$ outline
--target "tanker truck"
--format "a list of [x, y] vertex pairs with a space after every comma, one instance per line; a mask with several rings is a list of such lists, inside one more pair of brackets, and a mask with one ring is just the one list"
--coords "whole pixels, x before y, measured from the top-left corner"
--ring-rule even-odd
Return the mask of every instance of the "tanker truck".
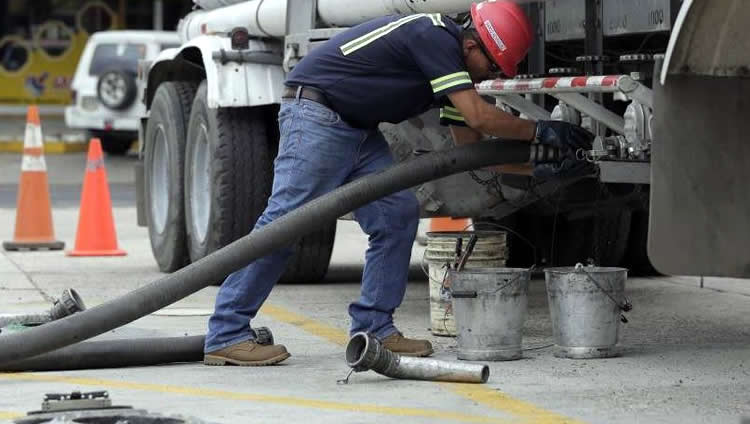
[[[745, 142], [741, 125], [750, 114], [750, 37], [745, 23], [750, 19], [750, 3], [742, 1], [678, 0], [552, 0], [521, 1], [536, 30], [536, 41], [514, 79], [499, 78], [478, 83], [477, 90], [488, 101], [509, 112], [530, 119], [557, 119], [582, 125], [597, 135], [593, 148], [580, 154], [580, 159], [595, 163], [598, 172], [592, 177], [540, 181], [525, 173], [499, 174], [483, 169], [430, 182], [414, 188], [424, 216], [472, 217], [477, 228], [506, 228], [510, 232], [508, 265], [569, 265], [589, 259], [603, 266], [626, 266], [633, 272], [660, 272], [682, 274], [750, 277], [750, 199], [743, 183], [750, 180], [750, 143]], [[154, 61], [140, 62], [138, 76], [144, 81], [146, 114], [140, 121], [140, 151], [136, 173], [139, 225], [148, 226], [153, 254], [161, 270], [168, 273], [199, 259], [248, 233], [265, 207], [272, 186], [272, 164], [278, 148], [277, 114], [285, 76], [307, 53], [345, 29], [382, 15], [426, 13], [462, 20], [473, 0], [390, 0], [368, 1], [328, 0], [195, 0], [197, 8], [179, 22], [180, 47], [163, 51]], [[448, 129], [440, 126], [437, 109], [403, 123], [380, 125], [398, 162], [452, 146]], [[299, 240], [282, 281], [316, 282], [326, 274], [335, 235], [335, 223], [320, 223], [316, 232]]]

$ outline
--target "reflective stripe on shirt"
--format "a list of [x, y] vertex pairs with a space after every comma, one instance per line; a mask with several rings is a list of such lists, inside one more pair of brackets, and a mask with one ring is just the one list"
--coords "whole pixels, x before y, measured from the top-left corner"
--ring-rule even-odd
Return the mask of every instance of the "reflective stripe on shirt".
[[433, 93], [437, 93], [448, 88], [458, 85], [463, 84], [472, 84], [471, 78], [468, 72], [463, 71], [446, 75], [436, 79], [429, 81], [432, 87]]
[[416, 14], [407, 16], [377, 29], [355, 39], [345, 44], [340, 47], [341, 52], [346, 56], [361, 48], [362, 48], [393, 31], [399, 27], [421, 18], [429, 18], [435, 26], [445, 26], [443, 22], [440, 14]]
[[457, 108], [450, 106], [446, 106], [441, 107], [439, 118], [440, 124], [444, 126], [468, 126], [465, 121], [465, 119]]

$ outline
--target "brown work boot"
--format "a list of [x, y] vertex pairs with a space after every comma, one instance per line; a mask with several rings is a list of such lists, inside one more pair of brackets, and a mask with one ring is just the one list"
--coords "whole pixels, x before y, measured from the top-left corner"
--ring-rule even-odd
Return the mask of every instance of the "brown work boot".
[[381, 342], [384, 347], [389, 350], [400, 355], [422, 357], [430, 356], [433, 352], [432, 344], [426, 340], [414, 339], [410, 339], [403, 336], [399, 331], [383, 339]]
[[286, 359], [291, 356], [283, 345], [261, 345], [249, 340], [232, 345], [226, 347], [222, 349], [204, 354], [204, 365], [226, 365], [251, 366], [260, 366], [276, 364]]

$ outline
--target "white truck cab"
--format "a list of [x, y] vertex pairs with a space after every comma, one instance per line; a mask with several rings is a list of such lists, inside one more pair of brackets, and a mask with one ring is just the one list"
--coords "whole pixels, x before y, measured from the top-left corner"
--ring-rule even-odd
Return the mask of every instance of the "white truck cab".
[[105, 152], [116, 154], [125, 153], [137, 137], [138, 120], [146, 111], [141, 99], [143, 89], [136, 79], [138, 60], [144, 60], [156, 57], [163, 49], [180, 46], [179, 38], [175, 32], [127, 30], [129, 31], [109, 31], [94, 33], [89, 39], [80, 59], [72, 83], [73, 103], [65, 109], [65, 124], [71, 128], [87, 130], [91, 136], [100, 138]]

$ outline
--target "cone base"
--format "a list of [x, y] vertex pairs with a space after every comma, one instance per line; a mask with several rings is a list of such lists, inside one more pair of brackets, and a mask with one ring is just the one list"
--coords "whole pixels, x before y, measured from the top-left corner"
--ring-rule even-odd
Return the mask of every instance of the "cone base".
[[36, 250], [60, 250], [64, 249], [65, 243], [62, 241], [57, 241], [51, 240], [49, 241], [7, 241], [3, 242], [3, 248], [7, 251]]
[[98, 256], [124, 256], [128, 254], [123, 250], [116, 249], [114, 250], [74, 250], [66, 252], [67, 256], [79, 257]]

